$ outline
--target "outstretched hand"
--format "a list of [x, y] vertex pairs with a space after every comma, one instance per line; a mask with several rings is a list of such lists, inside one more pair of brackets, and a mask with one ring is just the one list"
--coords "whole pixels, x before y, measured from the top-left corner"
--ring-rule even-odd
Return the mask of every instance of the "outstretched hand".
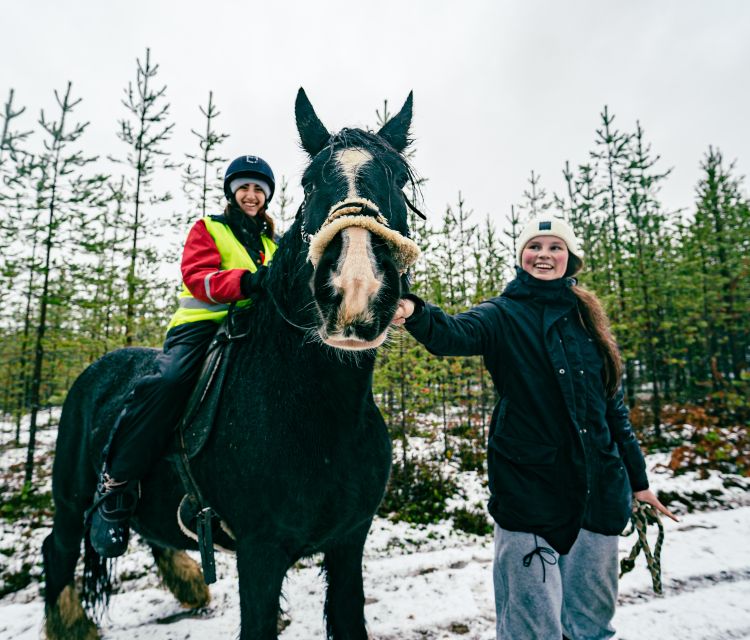
[[632, 495], [640, 502], [644, 502], [651, 505], [658, 511], [669, 517], [676, 522], [680, 520], [668, 509], [662, 504], [652, 490], [648, 489], [636, 492]]
[[413, 314], [415, 307], [414, 302], [409, 299], [402, 298], [399, 301], [396, 311], [392, 320], [392, 324], [399, 326], [403, 325], [408, 318]]

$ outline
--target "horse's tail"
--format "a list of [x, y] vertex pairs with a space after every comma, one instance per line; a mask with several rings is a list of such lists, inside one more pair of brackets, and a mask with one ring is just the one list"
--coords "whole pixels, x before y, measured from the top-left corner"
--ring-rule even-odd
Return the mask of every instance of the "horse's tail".
[[84, 606], [94, 618], [98, 621], [109, 603], [110, 595], [112, 591], [112, 564], [109, 559], [99, 555], [92, 546], [87, 533], [84, 537], [84, 563], [81, 596]]

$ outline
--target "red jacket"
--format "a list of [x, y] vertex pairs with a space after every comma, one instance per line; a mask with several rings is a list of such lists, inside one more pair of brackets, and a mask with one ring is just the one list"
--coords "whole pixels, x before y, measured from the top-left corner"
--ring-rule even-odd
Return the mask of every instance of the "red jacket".
[[[213, 238], [208, 231], [202, 218], [194, 224], [189, 233], [182, 255], [181, 269], [183, 281], [192, 295], [196, 298], [205, 302], [216, 303], [231, 303], [245, 298], [241, 291], [240, 280], [247, 270], [243, 269], [235, 269], [221, 270], [221, 256]], [[265, 263], [265, 257], [261, 251], [259, 265]]]

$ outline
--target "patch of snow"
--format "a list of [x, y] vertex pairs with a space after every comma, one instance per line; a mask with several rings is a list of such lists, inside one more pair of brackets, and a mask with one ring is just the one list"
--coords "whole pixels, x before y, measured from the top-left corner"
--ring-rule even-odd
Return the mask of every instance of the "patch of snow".
[[[666, 468], [668, 454], [654, 454], [647, 459], [653, 489], [680, 496], [709, 495], [709, 501], [695, 501], [696, 511], [687, 514], [687, 504], [675, 501], [672, 506], [683, 514], [679, 523], [664, 521], [666, 536], [662, 557], [664, 596], [655, 596], [643, 555], [637, 557], [635, 569], [620, 580], [620, 603], [614, 621], [620, 640], [672, 639], [689, 640], [750, 639], [750, 485], [747, 479], [712, 472], [705, 480], [690, 472], [676, 477]], [[363, 566], [368, 624], [372, 637], [381, 640], [451, 639], [486, 640], [494, 639], [494, 602], [491, 571], [492, 537], [471, 535], [454, 529], [450, 520], [420, 527], [376, 517], [367, 541]], [[117, 561], [118, 587], [101, 627], [106, 640], [209, 638], [236, 637], [240, 622], [237, 576], [233, 555], [217, 554], [217, 582], [211, 586], [212, 601], [204, 611], [187, 613], [159, 583], [149, 549], [135, 536], [126, 555]], [[24, 563], [31, 564], [32, 583], [0, 600], [0, 640], [30, 640], [40, 637], [43, 613], [38, 581], [41, 569], [40, 545], [51, 523], [0, 520], [0, 573], [20, 571]], [[300, 561], [286, 576], [283, 607], [288, 625], [280, 635], [281, 640], [306, 640], [325, 637], [323, 616], [325, 581], [320, 571], [320, 555]], [[449, 510], [486, 504], [487, 491], [483, 473], [457, 471], [456, 466], [445, 465], [459, 482], [459, 494], [449, 499]], [[0, 423], [0, 443], [5, 444], [0, 465], [5, 492], [19, 491], [18, 468], [25, 461], [25, 448], [9, 446], [15, 426]], [[39, 429], [39, 491], [49, 491], [50, 451], [54, 446], [55, 424]], [[621, 537], [620, 556], [627, 556], [637, 536]], [[443, 444], [413, 438], [415, 446], [422, 450]], [[648, 537], [653, 548], [657, 531], [651, 526]]]

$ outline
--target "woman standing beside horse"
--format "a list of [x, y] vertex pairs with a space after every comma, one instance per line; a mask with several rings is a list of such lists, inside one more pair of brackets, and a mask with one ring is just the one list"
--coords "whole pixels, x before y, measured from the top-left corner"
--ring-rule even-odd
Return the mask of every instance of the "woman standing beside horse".
[[249, 155], [236, 158], [227, 168], [224, 179], [224, 188], [227, 204], [223, 215], [205, 217], [193, 225], [184, 247], [181, 266], [183, 285], [178, 309], [170, 321], [163, 350], [156, 358], [157, 371], [140, 379], [120, 415], [104, 453], [104, 462], [92, 508], [90, 537], [93, 548], [103, 557], [117, 557], [126, 551], [129, 534], [128, 520], [135, 510], [138, 497], [138, 484], [162, 454], [184, 409], [209, 346], [231, 303], [241, 307], [250, 303], [249, 298], [261, 288], [267, 267], [276, 249], [274, 238], [274, 223], [267, 213], [267, 207], [274, 193], [275, 181], [271, 167], [261, 158]]
[[578, 286], [574, 276], [583, 267], [581, 246], [572, 228], [559, 218], [545, 217], [532, 220], [524, 229], [518, 241], [517, 276], [501, 295], [454, 317], [412, 295], [401, 300], [394, 322], [402, 325], [436, 355], [482, 355], [500, 398], [492, 417], [488, 448], [489, 510], [495, 521], [495, 552], [493, 568], [498, 640], [572, 639], [606, 639], [615, 634], [611, 624], [617, 597], [618, 565], [618, 536], [629, 521], [633, 496], [675, 519], [649, 488], [644, 458], [631, 426], [621, 390], [622, 362], [602, 306], [594, 294]]

